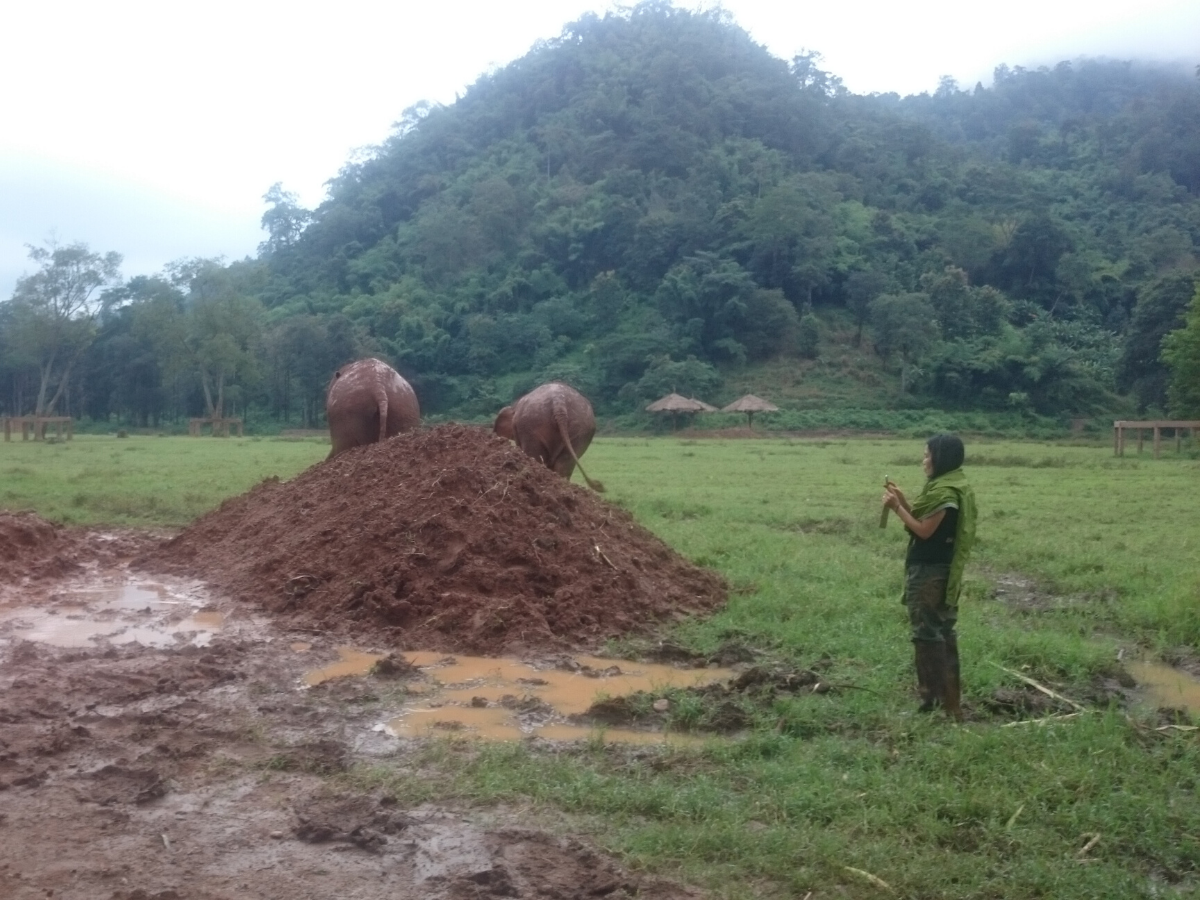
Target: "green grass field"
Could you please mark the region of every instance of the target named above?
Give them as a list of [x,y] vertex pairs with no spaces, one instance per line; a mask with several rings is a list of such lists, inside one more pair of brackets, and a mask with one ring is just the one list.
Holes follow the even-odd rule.
[[[959,616],[966,700],[979,716],[961,727],[913,714],[911,651],[900,596],[904,539],[897,522],[878,528],[879,495],[885,474],[913,494],[921,483],[919,440],[697,440],[612,438],[596,442],[584,461],[617,502],[687,557],[723,571],[735,589],[727,608],[709,620],[681,625],[675,639],[704,652],[733,637],[783,664],[807,668],[823,658],[832,693],[787,695],[748,710],[755,725],[739,740],[712,739],[703,749],[639,750],[595,744],[552,752],[523,745],[433,744],[403,767],[379,765],[352,773],[356,783],[388,788],[406,803],[435,798],[524,805],[585,832],[632,864],[702,885],[719,897],[870,897],[1105,898],[1198,896],[1200,859],[1199,732],[1168,727],[1155,709],[1096,701],[1095,686],[1120,675],[1119,653],[1195,659],[1200,636],[1200,524],[1195,513],[1200,461],[1183,456],[1113,458],[1110,447],[967,440],[967,466],[980,506],[979,538]],[[271,474],[287,478],[324,457],[327,444],[268,440],[81,437],[62,444],[0,444],[0,508],[32,508],[57,521],[177,526]],[[1022,687],[1001,665],[1085,702],[1087,712],[1039,725],[979,714],[997,689]],[[1029,595],[1019,604],[995,598],[1000,583],[1020,583]],[[696,712],[680,697],[678,726]]]

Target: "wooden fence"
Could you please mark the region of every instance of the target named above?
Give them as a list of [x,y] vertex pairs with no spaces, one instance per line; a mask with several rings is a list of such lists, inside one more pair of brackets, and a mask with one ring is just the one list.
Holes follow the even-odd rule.
[[1118,420],[1114,421],[1113,444],[1115,456],[1124,456],[1126,430],[1137,430],[1137,453],[1141,453],[1143,449],[1144,430],[1153,431],[1153,453],[1156,460],[1160,455],[1162,429],[1173,429],[1177,453],[1181,446],[1181,431],[1186,430],[1190,431],[1193,441],[1200,425],[1200,421],[1192,420],[1150,420],[1144,421]]
[[3,417],[3,432],[5,441],[11,441],[13,432],[19,429],[23,440],[29,440],[31,435],[35,441],[44,440],[47,426],[54,426],[56,438],[60,440],[64,438],[65,429],[65,440],[71,440],[73,436],[73,418],[66,416],[20,416],[18,417]]

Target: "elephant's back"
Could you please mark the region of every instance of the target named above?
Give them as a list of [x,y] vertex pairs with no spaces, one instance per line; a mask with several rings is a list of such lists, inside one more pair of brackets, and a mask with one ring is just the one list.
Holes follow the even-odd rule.
[[348,364],[336,371],[327,392],[327,406],[332,406],[342,398],[377,397],[381,389],[385,393],[390,404],[397,403],[420,412],[415,392],[410,383],[388,364],[375,358],[366,358]]
[[594,414],[589,400],[576,389],[562,382],[550,382],[539,386],[518,400],[514,407],[514,416],[536,412],[541,415],[554,412],[556,408],[565,410],[572,419],[584,417],[594,420]]

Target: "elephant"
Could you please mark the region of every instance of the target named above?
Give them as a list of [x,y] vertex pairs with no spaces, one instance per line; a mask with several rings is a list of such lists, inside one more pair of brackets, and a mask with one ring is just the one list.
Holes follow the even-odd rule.
[[527,454],[569,481],[577,464],[588,486],[599,493],[604,491],[603,483],[589,478],[579,461],[595,435],[595,419],[591,403],[574,388],[559,382],[549,382],[536,388],[500,411],[492,428],[496,434],[514,441]]
[[335,372],[327,391],[326,412],[332,444],[328,460],[353,447],[365,445],[391,437],[403,431],[417,428],[420,423],[419,404],[413,388],[401,375],[385,363],[375,358],[365,358],[345,365]]

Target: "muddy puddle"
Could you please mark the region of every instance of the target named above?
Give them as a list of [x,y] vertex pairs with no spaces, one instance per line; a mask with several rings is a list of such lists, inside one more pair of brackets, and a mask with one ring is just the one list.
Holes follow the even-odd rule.
[[183,644],[205,647],[225,624],[226,613],[212,609],[200,584],[193,582],[135,581],[104,584],[89,582],[64,585],[43,598],[35,605],[27,605],[19,594],[0,604],[0,632],[14,639],[38,642],[61,648],[95,648],[102,643],[131,644],[162,648]]
[[[670,666],[587,656],[573,656],[567,669],[508,658],[453,656],[432,652],[408,652],[401,654],[406,662],[420,670],[420,677],[405,685],[409,701],[398,714],[376,728],[395,737],[460,736],[495,741],[515,741],[534,736],[549,740],[567,741],[601,739],[611,742],[645,744],[698,742],[692,736],[666,732],[651,732],[617,728],[598,729],[572,723],[570,718],[584,714],[598,700],[644,692],[653,694],[671,688],[696,687],[734,677],[732,670],[719,668],[681,669]],[[366,676],[383,655],[341,646],[338,662],[308,671],[302,681],[309,687],[340,677]]]
[[[579,655],[541,664],[510,658],[451,656],[436,652],[404,652],[400,656],[417,671],[403,683],[405,702],[374,729],[394,738],[453,736],[512,742],[535,736],[554,741],[597,740],[634,744],[695,743],[691,735],[611,727],[601,730],[573,721],[599,700],[704,685],[734,677],[732,670],[721,668],[692,669]],[[184,580],[120,578],[112,573],[97,573],[76,582],[64,582],[37,597],[9,591],[0,601],[0,639],[30,641],[58,648],[96,649],[114,645],[137,645],[157,649],[208,646],[219,635],[272,640],[267,620],[238,611],[231,613],[217,608],[204,584]],[[384,654],[346,646],[337,648],[338,660],[309,668],[297,684],[300,690],[341,678],[365,678]],[[294,655],[316,652],[312,641],[291,641],[286,645]]]
[[[444,704],[438,718],[449,720],[455,691],[490,694],[505,678],[544,678],[544,685],[516,682],[525,705],[548,710],[542,701],[524,700],[531,689],[548,688],[551,679],[506,660],[448,662],[440,654],[411,654],[424,668],[411,669],[393,655],[395,678],[360,673],[379,656],[360,647],[337,654],[336,644],[321,632],[290,631],[191,582],[130,576],[125,570],[97,569],[67,582],[0,582],[0,835],[0,896],[3,900],[282,897],[310,900],[345,894],[363,900],[461,900],[465,897],[521,897],[536,900],[595,894],[698,900],[697,891],[627,870],[583,840],[530,826],[525,809],[412,806],[387,791],[362,792],[328,777],[359,761],[381,761],[404,770],[412,745],[386,733],[391,717],[406,719],[426,699]],[[595,689],[611,690],[611,672],[591,682]],[[469,705],[462,709],[480,716],[493,710]],[[465,732],[482,726],[473,719],[459,725]],[[337,680],[311,690],[318,676]]]
[[1200,680],[1187,672],[1164,664],[1146,661],[1126,662],[1126,668],[1135,679],[1146,701],[1160,708],[1183,709],[1195,716],[1200,716]]

